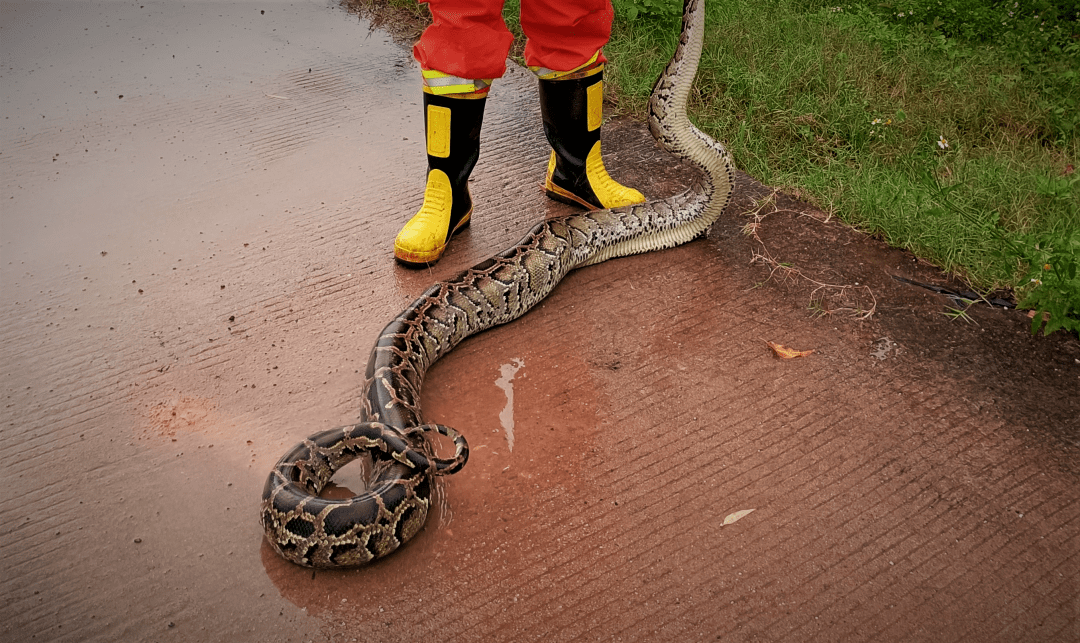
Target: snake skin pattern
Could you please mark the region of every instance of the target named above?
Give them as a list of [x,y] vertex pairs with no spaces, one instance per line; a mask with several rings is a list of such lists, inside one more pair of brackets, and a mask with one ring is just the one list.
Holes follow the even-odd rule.
[[[676,196],[612,210],[591,211],[538,223],[518,244],[445,282],[434,284],[382,331],[369,358],[363,394],[362,423],[313,435],[284,455],[273,469],[264,488],[261,519],[269,544],[286,559],[301,565],[316,567],[353,567],[391,553],[416,534],[426,522],[436,476],[455,472],[463,466],[469,453],[464,437],[448,427],[425,423],[420,407],[420,391],[426,371],[465,338],[519,317],[543,299],[569,271],[616,257],[673,247],[701,235],[721,214],[730,198],[733,181],[732,161],[724,147],[694,127],[686,117],[686,103],[701,51],[704,27],[703,0],[685,0],[682,32],[674,56],[655,85],[650,100],[649,128],[661,147],[700,168],[703,173],[688,190]],[[367,452],[374,463],[368,490],[350,499],[334,500],[317,497],[337,469]],[[450,437],[457,447],[453,458],[439,460],[424,435],[432,431]]]

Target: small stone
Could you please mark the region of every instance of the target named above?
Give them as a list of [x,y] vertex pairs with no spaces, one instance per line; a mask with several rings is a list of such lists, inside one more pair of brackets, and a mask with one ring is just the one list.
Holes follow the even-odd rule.
[[134,538],[134,543],[138,544],[142,542],[142,539],[140,538]]

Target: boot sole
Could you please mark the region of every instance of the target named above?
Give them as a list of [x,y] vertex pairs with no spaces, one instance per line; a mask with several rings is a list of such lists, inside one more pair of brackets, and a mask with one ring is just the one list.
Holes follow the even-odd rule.
[[577,206],[589,210],[602,209],[602,206],[594,205],[579,197],[571,192],[560,187],[549,181],[545,186],[546,194],[549,198],[559,202]]

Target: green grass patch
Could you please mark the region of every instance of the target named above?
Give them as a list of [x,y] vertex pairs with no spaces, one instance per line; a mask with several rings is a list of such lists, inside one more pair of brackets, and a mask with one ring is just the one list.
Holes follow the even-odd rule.
[[[960,275],[977,289],[1014,287],[1026,304],[1054,314],[1058,325],[1076,330],[1080,314],[1080,282],[1063,272],[1056,295],[1046,297],[1046,281],[1031,276],[1048,244],[1056,247],[1058,264],[1075,265],[1080,226],[1080,182],[1073,170],[1077,159],[1080,37],[1075,9],[998,6],[983,2],[922,2],[937,13],[914,14],[917,4],[823,6],[788,0],[729,0],[708,4],[707,35],[690,115],[701,128],[727,144],[740,168],[767,184],[787,188],[856,227]],[[612,61],[606,76],[616,92],[620,110],[643,115],[652,83],[675,47],[679,16],[629,0],[616,0],[618,19],[606,52]],[[986,26],[998,14],[1007,18],[994,32]],[[636,8],[637,20],[627,20],[629,8]],[[1056,302],[1053,310],[1039,302],[1048,298]],[[982,11],[965,18],[964,9]]]

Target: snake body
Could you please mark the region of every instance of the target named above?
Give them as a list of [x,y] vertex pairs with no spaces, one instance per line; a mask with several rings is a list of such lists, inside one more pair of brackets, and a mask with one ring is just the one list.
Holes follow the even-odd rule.
[[[465,338],[519,317],[543,299],[569,271],[613,258],[673,247],[699,236],[720,216],[730,198],[733,181],[732,161],[723,146],[693,126],[686,116],[686,103],[700,56],[704,29],[703,0],[685,0],[682,30],[676,52],[655,85],[650,100],[649,128],[663,148],[703,170],[701,175],[686,191],[673,197],[611,210],[597,210],[545,221],[532,228],[518,244],[444,282],[433,285],[383,329],[370,355],[363,392],[362,422],[313,435],[282,456],[264,486],[261,519],[269,543],[280,555],[297,564],[315,567],[343,567],[360,565],[394,551],[423,528],[430,506],[435,476],[459,471],[469,456],[465,438],[449,427],[425,423],[420,407],[420,391],[426,371]],[[368,491],[347,500],[324,499],[318,496],[338,468],[367,452],[375,462]],[[453,439],[457,449],[453,458],[437,459],[423,434],[436,431]]]

